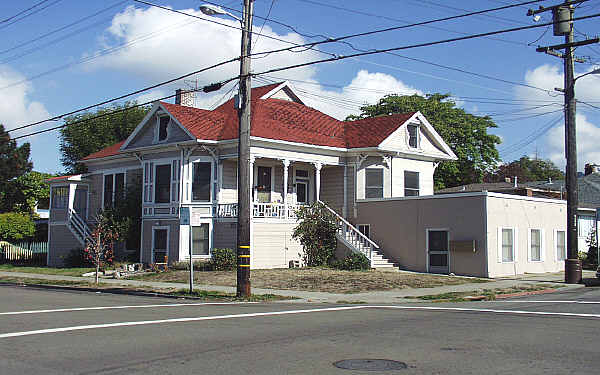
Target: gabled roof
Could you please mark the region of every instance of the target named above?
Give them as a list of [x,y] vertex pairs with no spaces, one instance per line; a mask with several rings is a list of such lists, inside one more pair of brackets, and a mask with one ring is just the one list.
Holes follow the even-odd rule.
[[[263,139],[345,149],[377,147],[393,133],[409,121],[417,117],[424,123],[449,158],[456,158],[452,152],[422,115],[418,112],[363,119],[351,122],[341,121],[303,104],[286,82],[253,88],[251,95],[251,109],[252,121],[251,136]],[[212,111],[162,102],[157,102],[151,111],[163,110],[169,113],[172,117],[186,132],[200,141],[221,141],[238,139],[238,112],[234,99],[230,99]],[[117,155],[120,149],[127,147],[127,140],[108,147],[88,156],[82,160],[94,159]],[[272,97],[283,89],[290,100],[279,99]],[[146,124],[143,120],[128,140]]]

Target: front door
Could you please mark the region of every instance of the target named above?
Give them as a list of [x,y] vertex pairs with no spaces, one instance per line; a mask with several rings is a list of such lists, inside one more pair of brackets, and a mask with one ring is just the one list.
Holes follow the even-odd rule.
[[296,183],[297,203],[298,204],[308,204],[308,183],[303,181],[299,182]]
[[271,203],[271,192],[272,184],[271,186],[272,167],[265,167],[259,166],[257,169],[258,176],[257,183],[257,196],[258,202],[263,203]]
[[153,256],[152,263],[164,263],[168,262],[168,229],[164,228],[153,228]]
[[449,273],[449,232],[445,230],[427,230],[427,240],[428,272],[434,273],[447,274]]

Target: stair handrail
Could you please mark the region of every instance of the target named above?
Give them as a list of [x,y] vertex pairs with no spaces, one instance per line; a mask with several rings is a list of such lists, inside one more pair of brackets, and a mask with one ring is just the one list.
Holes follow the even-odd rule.
[[91,235],[91,231],[85,221],[81,218],[77,212],[70,208],[69,207],[68,214],[69,221],[74,228],[79,234],[82,238],[81,239],[85,242],[89,241],[94,242],[94,241]]
[[352,229],[352,231],[356,233],[374,247],[374,248],[379,249],[380,247],[375,243],[356,228],[336,212],[328,206],[323,202],[319,200],[318,202],[322,204],[329,211],[337,217],[337,219],[341,221],[346,225]]

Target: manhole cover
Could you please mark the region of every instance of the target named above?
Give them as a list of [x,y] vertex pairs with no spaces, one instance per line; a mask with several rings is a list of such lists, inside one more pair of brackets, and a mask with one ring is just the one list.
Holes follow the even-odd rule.
[[407,367],[406,363],[401,362],[392,360],[382,359],[349,359],[345,360],[341,360],[332,364],[338,368],[351,370],[374,371],[388,371],[406,369]]

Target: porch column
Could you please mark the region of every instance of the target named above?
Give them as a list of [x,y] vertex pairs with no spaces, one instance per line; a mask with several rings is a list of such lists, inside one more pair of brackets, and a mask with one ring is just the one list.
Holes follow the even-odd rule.
[[283,165],[283,194],[282,199],[283,197],[283,201],[286,219],[288,216],[287,198],[288,188],[288,170],[290,163],[291,162],[287,159],[282,159]]
[[[249,176],[250,190],[251,194],[250,201],[252,203],[256,200],[256,195],[254,191],[254,183],[253,179],[254,175],[254,169],[255,157],[251,155],[249,161],[250,166],[249,169]],[[251,212],[253,208],[251,206]]]
[[316,192],[316,200],[319,201],[320,199],[320,174],[322,167],[322,163],[318,162],[316,163],[314,163],[316,176],[316,188],[315,186]]

